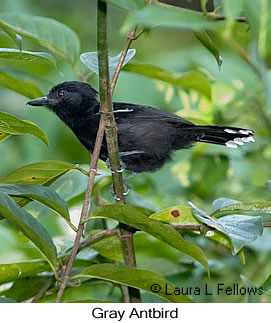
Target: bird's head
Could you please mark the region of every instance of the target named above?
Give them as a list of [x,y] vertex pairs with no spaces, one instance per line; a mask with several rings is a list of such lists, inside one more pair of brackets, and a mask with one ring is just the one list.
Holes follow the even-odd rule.
[[90,109],[97,104],[97,91],[92,88],[89,84],[81,82],[75,81],[71,81],[58,84],[52,88],[47,96],[35,99],[26,103],[32,106],[45,106],[54,111],[62,120],[66,116],[75,115],[79,113],[87,112]]

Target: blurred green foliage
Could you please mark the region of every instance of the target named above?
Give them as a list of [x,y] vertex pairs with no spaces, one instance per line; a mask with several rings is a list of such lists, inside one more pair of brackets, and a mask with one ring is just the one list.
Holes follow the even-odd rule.
[[[218,146],[198,144],[192,149],[176,152],[171,162],[155,174],[140,174],[130,181],[133,191],[128,198],[128,203],[156,211],[177,205],[188,206],[188,200],[210,213],[212,209],[212,202],[221,197],[243,202],[263,201],[270,200],[270,190],[265,183],[271,179],[271,134],[270,59],[271,55],[270,36],[271,6],[268,1],[255,0],[239,1],[214,1],[215,6],[221,5],[219,14],[226,15],[228,19],[219,23],[208,32],[210,42],[201,34],[201,44],[190,29],[175,23],[172,29],[167,20],[154,28],[147,29],[145,33],[131,44],[138,51],[129,65],[121,72],[114,94],[114,100],[153,106],[173,112],[198,124],[212,124],[238,126],[255,130],[256,144],[246,145],[236,150]],[[79,61],[79,47],[75,36],[69,59],[65,60],[58,49],[49,50],[51,45],[17,32],[23,39],[22,50],[33,52],[48,52],[55,58],[19,53],[20,39],[9,30],[9,34],[0,30],[0,48],[16,48],[16,55],[30,55],[29,60],[11,59],[0,53],[0,110],[37,124],[48,136],[49,148],[33,136],[11,136],[0,143],[0,177],[24,165],[49,160],[54,160],[83,165],[89,163],[88,154],[68,128],[48,109],[26,107],[27,97],[46,94],[53,85],[63,81],[79,79],[80,73],[87,73],[86,67]],[[135,233],[135,241],[138,269],[155,270],[176,286],[203,287],[207,284],[209,289],[216,290],[217,284],[222,283],[232,287],[234,283],[244,286],[250,281],[259,287],[270,275],[270,229],[265,228],[263,236],[244,248],[246,266],[225,246],[193,233],[184,232],[183,238],[202,247],[208,259],[211,276],[210,281],[203,268],[188,257],[165,243],[144,232]],[[14,13],[52,18],[68,26],[78,35],[81,45],[80,53],[96,50],[96,1],[72,0],[5,0],[0,3],[0,20],[8,22],[8,11],[11,21]],[[0,263],[5,264],[39,259],[44,257],[24,236],[4,221],[0,223]],[[123,31],[134,22],[142,22],[153,12],[131,14],[127,19],[128,11],[110,4],[109,17],[109,55],[113,57],[122,50],[126,37]],[[32,201],[26,208],[50,233],[60,252],[64,255],[74,234],[59,216]],[[77,175],[70,171],[51,186],[68,204],[73,222],[79,217],[83,196],[85,181],[83,174]],[[79,288],[67,288],[64,300],[72,301],[97,299],[108,301],[120,301],[120,291],[109,282],[94,280],[85,280]],[[181,83],[167,79],[167,73],[191,73],[204,77],[211,90],[211,99],[196,87],[183,88]],[[0,295],[22,301],[34,296],[44,281],[44,277],[37,276],[33,281],[33,293],[22,294],[17,291],[25,289],[25,275],[12,286],[4,285]],[[105,253],[93,248],[78,256],[75,273],[95,262],[114,261],[114,256],[106,258],[110,252],[116,254],[120,244],[115,240],[116,250]],[[246,302],[248,297],[240,295],[217,295],[214,291],[213,295],[192,295],[194,300],[201,302]],[[113,203],[109,192],[110,178],[104,173],[96,185],[92,208],[98,205],[98,197]],[[143,291],[143,302],[159,302],[161,298]],[[87,223],[87,231],[102,229],[102,221]],[[63,49],[66,43],[58,42],[60,35],[54,33],[51,25],[52,41]],[[33,275],[48,269],[42,260],[37,266],[37,271],[28,273]],[[98,77],[92,73],[88,78],[92,85],[97,88]],[[156,66],[165,71],[161,78],[153,75]],[[235,22],[236,18],[244,14],[250,23]],[[264,302],[271,299],[267,294],[251,301]],[[220,71],[217,63],[220,55],[223,61]],[[23,90],[14,92],[11,84]],[[41,301],[54,301],[48,295]],[[27,19],[22,19],[21,24],[27,26]],[[137,72],[141,65],[146,72]],[[9,80],[21,80],[17,85]],[[67,37],[74,37],[72,31]],[[116,222],[109,221],[109,227]],[[107,1],[112,4],[119,1]],[[266,14],[270,19],[264,19]]]

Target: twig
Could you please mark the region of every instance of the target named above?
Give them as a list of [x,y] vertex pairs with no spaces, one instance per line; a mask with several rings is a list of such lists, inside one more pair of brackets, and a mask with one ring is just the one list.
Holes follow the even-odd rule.
[[[134,250],[133,233],[136,231],[131,227],[122,223],[119,223],[119,236],[122,244],[124,260],[126,265],[130,267],[136,267],[135,251]],[[136,26],[127,34],[127,38],[119,60],[112,79],[111,84],[111,100],[120,72],[122,66],[130,46],[133,40],[137,39],[144,32],[142,31],[136,36],[137,26]],[[135,289],[131,287],[128,287],[129,295],[131,302],[141,302],[139,290]],[[122,293],[124,301],[125,303],[128,299],[124,289],[125,287],[121,285]],[[123,197],[116,203],[124,204],[125,202]],[[149,4],[151,4],[153,0],[149,0]],[[113,178],[113,185],[114,183],[114,175]],[[113,113],[112,118],[114,119]],[[112,106],[112,100],[111,103]]]
[[133,40],[135,39],[136,35],[137,26],[135,26],[127,35],[127,39],[124,47],[122,51],[121,56],[118,62],[117,66],[115,70],[114,75],[111,82],[111,93],[113,94],[114,89],[116,85],[117,80],[119,76],[120,72],[122,66],[129,48]]
[[42,298],[45,293],[49,288],[53,282],[55,278],[54,276],[51,276],[41,288],[38,292],[34,297],[31,302],[34,303],[35,303],[41,298]]
[[100,111],[101,119],[105,126],[105,134],[110,165],[112,170],[112,174],[114,191],[118,200],[125,204],[125,200],[123,194],[124,190],[122,180],[122,175],[120,171],[120,161],[118,149],[117,133],[117,129],[113,113],[111,92],[110,89],[109,73],[107,43],[107,5],[102,0],[98,0],[98,8],[97,31],[97,46],[98,50],[99,72],[99,82],[100,104]]
[[117,235],[117,229],[107,229],[109,230],[104,230],[93,235],[89,237],[79,245],[78,251],[82,250],[83,248],[88,247],[98,241],[105,237],[111,236],[113,235]]
[[[118,230],[116,229],[107,229],[93,235],[88,238],[83,242],[79,245],[78,251],[86,247],[90,247],[92,245],[105,237],[113,236],[118,234]],[[117,284],[121,291],[122,296],[124,304],[129,302],[129,296],[127,292],[127,286],[126,286],[122,284]],[[113,262],[118,265],[118,262],[116,261]]]
[[64,274],[62,278],[56,300],[56,304],[60,302],[68,282],[73,263],[79,248],[80,241],[82,237],[84,229],[84,222],[87,218],[90,201],[91,196],[94,184],[94,179],[96,175],[97,169],[97,165],[99,157],[101,147],[104,133],[104,125],[102,121],[100,121],[99,127],[96,138],[94,150],[92,156],[90,165],[89,176],[87,186],[83,207],[81,212],[80,221],[74,243],[73,248],[69,257],[67,263]]
[[199,225],[172,225],[173,228],[177,230],[187,230],[196,231],[200,231],[202,230],[202,226],[204,225],[200,224],[197,224]]
[[[120,289],[122,296],[123,302],[125,303],[129,303],[129,297],[128,293],[127,286],[126,286],[122,284],[117,284],[117,285]],[[112,230],[108,232],[108,228],[107,219],[103,218],[101,218],[104,230],[105,231],[107,231],[107,235],[110,236],[112,232],[112,234],[117,234],[117,230]],[[104,205],[107,203],[102,199],[102,197],[101,193],[99,189],[97,189],[97,203],[99,206]],[[119,265],[119,263],[116,259],[114,262],[115,265]]]
[[[86,239],[86,240],[79,245],[78,251],[84,248],[89,246],[105,237],[111,236],[116,234],[117,236],[118,232],[116,228],[114,229],[108,229],[95,234]],[[171,225],[174,229],[179,230],[180,230],[201,231],[202,229],[203,224],[197,224],[193,225]],[[265,222],[267,223],[263,223],[263,227],[271,227],[271,222]],[[210,230],[216,230],[210,227],[206,227]],[[141,231],[136,229],[135,229],[135,231]]]
[[[127,288],[126,286],[122,284],[118,284],[119,287],[121,291],[122,297],[124,303],[129,303],[129,296],[127,292]],[[118,264],[118,262],[116,261],[113,263]]]
[[[208,17],[211,18],[216,21],[223,21],[229,19],[228,17],[221,15],[217,15],[210,13],[206,13],[208,14],[204,14]],[[237,17],[234,19],[236,22],[240,22],[244,23],[248,22],[246,17]]]
[[[91,196],[94,184],[94,179],[96,175],[97,164],[104,134],[106,125],[105,119],[101,117],[96,139],[94,150],[92,156],[90,167],[89,176],[86,193],[82,210],[80,220],[80,222],[72,251],[66,263],[66,268],[60,284],[60,285],[56,301],[58,303],[60,302],[65,289],[67,285],[74,260],[79,249],[82,249],[82,246],[80,245],[80,241],[82,237],[84,229],[84,222],[87,217],[88,210]],[[121,202],[125,202],[122,193],[123,188],[121,174],[117,173],[119,179],[118,182],[119,185],[113,185],[117,196],[120,196]],[[119,70],[114,78],[116,83],[119,74]],[[121,192],[117,189],[122,186]],[[129,46],[128,46],[125,54],[124,59],[129,47]],[[114,168],[113,162],[111,165],[112,169]],[[113,177],[113,183],[117,183],[114,180],[114,175]],[[134,248],[132,248],[132,252],[134,252]],[[121,63],[119,69],[120,69],[122,65]],[[124,230],[126,225],[121,225],[124,226]],[[100,112],[103,112],[102,108]],[[111,96],[109,94],[109,99]],[[109,86],[106,88],[109,89]],[[112,162],[110,159],[110,163]],[[104,115],[101,113],[102,116]],[[134,263],[135,265],[135,258]]]
[[[110,164],[112,171],[113,188],[117,199],[117,203],[121,204],[125,204],[125,199],[123,194],[124,190],[122,179],[122,174],[118,171],[121,168],[119,155],[117,135],[117,129],[113,113],[111,90],[109,76],[107,44],[107,5],[103,0],[98,0],[97,38],[99,69],[99,81],[100,103],[100,109],[101,119],[105,125],[105,133],[108,153]],[[136,267],[133,239],[133,229],[124,224],[120,223],[119,226],[121,243],[122,243],[124,261],[127,266],[132,267]],[[140,302],[140,294],[138,289],[128,287],[130,302]]]
[[[211,18],[215,21],[221,21],[229,19],[229,17],[222,15],[217,15],[214,13],[210,12],[204,13],[202,11],[202,16],[209,17],[207,18]],[[160,6],[170,8],[176,8],[180,9],[177,6],[165,3],[160,3],[159,2]],[[247,18],[245,17],[236,17],[235,20],[237,22],[248,22]],[[194,10],[189,10],[192,11]]]
[[[137,36],[136,33],[138,26],[134,26],[130,32],[128,32],[126,41],[116,68],[111,82],[111,93],[113,94],[116,84],[118,78],[123,64],[128,51],[131,44],[133,40],[135,40],[140,36],[143,34],[144,30],[142,30]],[[153,1],[154,0],[149,0],[148,2],[149,6]]]

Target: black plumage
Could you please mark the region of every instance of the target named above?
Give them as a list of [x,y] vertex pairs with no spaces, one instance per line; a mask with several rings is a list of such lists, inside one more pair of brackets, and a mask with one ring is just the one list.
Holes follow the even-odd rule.
[[[247,142],[254,142],[253,131],[242,128],[206,125],[207,126],[198,126],[189,121],[168,112],[152,107],[126,103],[113,102],[114,115],[117,122],[119,150],[122,154],[122,159],[127,169],[137,173],[148,171],[154,171],[162,167],[170,158],[173,151],[189,147],[198,142],[203,142],[212,144],[223,145],[234,148]],[[56,113],[61,120],[73,131],[82,144],[88,151],[92,152],[93,150],[100,117],[99,112],[99,102],[97,98],[98,94],[89,84],[75,81],[58,84],[52,88],[47,97],[39,98],[28,102],[29,105],[38,106],[46,106]],[[101,149],[100,158],[105,161],[108,157],[105,139]]]

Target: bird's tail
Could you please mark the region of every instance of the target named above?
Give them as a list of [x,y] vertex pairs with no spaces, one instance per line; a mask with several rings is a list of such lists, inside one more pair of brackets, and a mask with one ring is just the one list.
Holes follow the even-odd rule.
[[194,128],[196,137],[194,141],[200,142],[209,143],[213,144],[224,145],[231,148],[236,148],[240,145],[244,145],[246,143],[251,142],[255,142],[254,136],[254,132],[252,130],[240,128],[233,127],[215,126],[197,126]]

